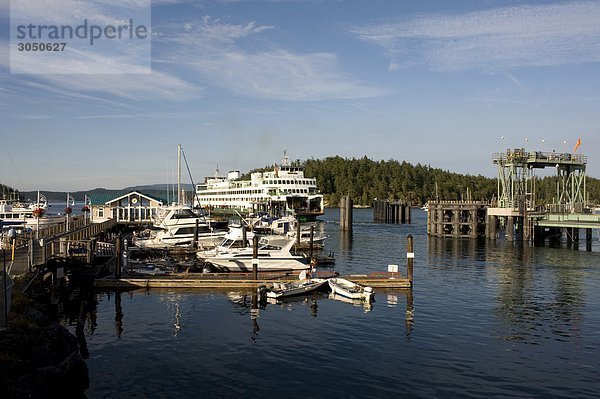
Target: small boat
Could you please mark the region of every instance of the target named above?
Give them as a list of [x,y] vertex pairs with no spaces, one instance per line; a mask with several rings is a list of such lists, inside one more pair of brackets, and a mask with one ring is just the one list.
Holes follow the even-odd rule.
[[216,270],[224,272],[252,271],[254,261],[258,264],[258,271],[275,271],[306,270],[310,268],[307,258],[297,255],[292,255],[290,251],[294,244],[293,240],[283,236],[264,236],[259,238],[258,259],[253,259],[253,250],[251,242],[254,237],[253,232],[246,232],[246,242],[244,242],[244,233],[242,228],[231,226],[229,231],[225,236],[222,242],[213,250],[198,251],[197,256],[202,260],[211,264]]
[[361,299],[367,301],[371,301],[372,297],[373,299],[374,292],[372,288],[358,284],[342,278],[329,278],[328,282],[333,294],[341,295],[341,296],[352,299]]
[[279,298],[306,294],[318,289],[326,283],[327,283],[327,279],[313,278],[315,279],[305,279],[287,283],[283,282],[274,282],[272,288],[267,293],[267,297],[277,299]]

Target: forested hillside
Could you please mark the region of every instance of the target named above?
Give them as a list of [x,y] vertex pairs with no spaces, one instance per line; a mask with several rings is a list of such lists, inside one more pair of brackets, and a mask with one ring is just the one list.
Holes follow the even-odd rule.
[[496,180],[481,176],[462,175],[419,164],[415,165],[394,160],[384,161],[374,161],[366,157],[358,159],[345,159],[338,156],[317,160],[311,159],[304,162],[306,176],[316,177],[318,186],[324,194],[328,203],[333,206],[337,205],[341,196],[349,194],[356,205],[371,205],[374,199],[397,199],[411,201],[414,205],[419,205],[436,196],[436,182],[438,198],[446,200],[466,199],[468,194],[472,200],[488,200],[496,193],[497,187]]
[[[442,200],[472,199],[489,201],[497,195],[497,179],[478,175],[464,175],[421,164],[414,165],[394,160],[382,161],[374,161],[365,156],[359,159],[349,159],[335,156],[321,159],[297,160],[292,164],[303,165],[307,176],[314,177],[329,206],[338,206],[341,196],[349,194],[356,205],[371,206],[374,199],[395,199],[411,201],[415,205],[420,205],[437,197]],[[537,204],[553,203],[556,196],[557,179],[553,176],[536,180]],[[587,177],[587,193],[591,203],[600,204],[600,179]],[[165,188],[157,186],[147,186],[141,190],[148,194],[155,192],[164,196]],[[85,194],[101,191],[105,189],[94,189],[94,190],[71,193],[77,201],[82,201]],[[64,193],[44,192],[50,201],[64,199]],[[1,185],[2,192],[10,192],[11,188]],[[29,196],[24,198],[34,198],[35,193],[20,193]],[[273,168],[269,166],[254,171],[263,171]],[[250,172],[242,177],[249,180]]]

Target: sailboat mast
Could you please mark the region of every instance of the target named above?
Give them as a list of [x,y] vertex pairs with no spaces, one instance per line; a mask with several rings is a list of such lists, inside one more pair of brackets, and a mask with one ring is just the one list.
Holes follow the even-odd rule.
[[178,169],[177,174],[178,172],[177,179],[177,204],[180,205],[182,204],[181,195],[181,144],[178,144]]

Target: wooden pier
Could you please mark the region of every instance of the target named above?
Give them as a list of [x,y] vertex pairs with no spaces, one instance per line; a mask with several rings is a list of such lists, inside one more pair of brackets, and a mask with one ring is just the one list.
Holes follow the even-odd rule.
[[405,202],[385,200],[375,200],[373,206],[373,221],[379,223],[388,223],[411,224],[411,205],[409,202]]
[[17,237],[9,244],[11,248],[10,259],[10,275],[19,275],[32,270],[37,266],[45,264],[49,258],[79,258],[88,263],[92,263],[94,256],[106,257],[115,254],[114,245],[110,243],[99,241],[97,237],[116,226],[116,222],[111,220],[101,223],[73,223],[70,230],[66,231],[66,227],[62,225],[54,226],[36,231]]
[[489,205],[488,203],[479,201],[428,201],[428,219],[427,230],[429,235],[437,237],[470,238],[474,238],[485,237],[486,227],[486,210]]

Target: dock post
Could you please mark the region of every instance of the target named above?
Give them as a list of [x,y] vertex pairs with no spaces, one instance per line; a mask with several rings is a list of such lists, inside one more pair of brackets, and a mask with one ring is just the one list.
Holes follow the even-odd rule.
[[245,248],[247,247],[247,237],[246,226],[244,225],[242,225],[242,247]]
[[313,259],[313,255],[314,237],[314,226],[311,226],[310,229],[310,234],[309,253],[309,260],[311,263],[312,264]]
[[87,264],[91,264],[93,259],[92,240],[89,240],[86,244],[86,262]]
[[298,248],[300,247],[301,237],[301,224],[299,218],[297,218],[296,238],[296,248]]
[[353,204],[352,199],[348,196],[343,196],[340,202],[340,229],[343,231],[347,231],[352,232],[352,220]]
[[413,266],[414,256],[413,241],[413,237],[410,233],[407,237],[407,277],[410,283],[410,286],[412,290],[413,284]]
[[252,271],[253,279],[256,280],[258,279],[258,243],[259,239],[257,235],[253,235],[253,250],[252,267]]
[[592,229],[590,228],[586,228],[586,251],[591,252],[592,250]]
[[122,260],[122,238],[120,234],[119,234],[116,239],[116,243],[115,270],[115,276],[116,280],[121,278]]
[[407,202],[406,205],[406,222],[407,224],[411,224],[411,202]]
[[199,219],[196,219],[195,221],[194,240],[192,246],[193,249],[198,249],[199,245],[198,246],[199,232]]
[[506,222],[506,233],[507,241],[511,241],[510,242],[514,241],[514,217],[510,216],[508,216]]
[[28,262],[28,271],[31,272],[34,264],[35,258],[35,253],[34,255],[35,247],[34,242],[35,242],[33,238],[28,239],[28,253],[29,257]]

